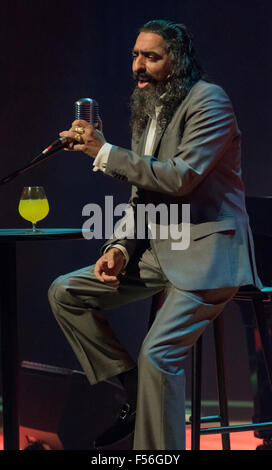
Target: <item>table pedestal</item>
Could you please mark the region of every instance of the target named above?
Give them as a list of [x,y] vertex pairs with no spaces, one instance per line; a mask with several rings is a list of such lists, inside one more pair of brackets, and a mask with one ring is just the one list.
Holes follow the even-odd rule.
[[18,407],[19,387],[18,323],[17,312],[17,300],[16,251],[18,242],[29,243],[33,241],[66,240],[84,239],[81,229],[45,229],[36,233],[22,229],[0,229],[0,257],[1,261],[0,278],[0,302],[1,314],[0,318],[1,328],[1,355],[2,377],[3,399],[3,414],[4,450],[19,450],[19,411]]
[[1,335],[2,369],[3,410],[4,448],[12,450],[19,449],[19,424],[18,401],[18,332],[16,274],[16,243],[0,243],[0,248],[1,270],[0,274],[1,284]]

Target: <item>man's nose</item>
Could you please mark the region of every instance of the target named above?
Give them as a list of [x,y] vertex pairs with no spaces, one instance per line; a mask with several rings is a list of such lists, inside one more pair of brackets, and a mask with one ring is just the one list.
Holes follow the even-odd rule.
[[136,57],[133,63],[133,71],[136,72],[140,72],[140,71],[144,72],[146,71],[145,62],[145,58],[140,56]]

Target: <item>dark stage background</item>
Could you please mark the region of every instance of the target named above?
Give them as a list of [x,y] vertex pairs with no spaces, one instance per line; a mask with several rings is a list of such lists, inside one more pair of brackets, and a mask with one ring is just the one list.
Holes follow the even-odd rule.
[[[232,100],[243,136],[243,172],[247,195],[271,195],[272,166],[270,140],[272,98],[271,93],[271,20],[272,6],[270,1],[169,0],[164,2],[155,0],[132,2],[121,0],[83,0],[79,2],[64,0],[13,0],[0,4],[1,34],[1,145],[0,178],[27,163],[46,146],[57,137],[59,131],[69,128],[74,115],[73,105],[75,100],[85,96],[94,98],[99,102],[105,137],[109,142],[123,146],[130,146],[128,123],[128,104],[132,86],[130,53],[139,27],[148,20],[154,18],[165,18],[185,23],[194,34],[199,57],[210,76],[227,91]],[[20,353],[22,359],[71,368],[80,368],[51,313],[47,300],[47,288],[57,276],[95,262],[102,242],[95,240],[35,243],[18,247],[18,301],[20,328]],[[130,188],[124,184],[91,172],[92,160],[83,154],[59,152],[56,156],[0,189],[0,227],[28,227],[27,223],[18,214],[18,203],[23,186],[44,185],[50,204],[50,214],[40,225],[44,227],[81,227],[84,219],[81,214],[82,208],[88,202],[104,204],[104,195],[114,195],[114,204],[127,201]],[[244,330],[237,305],[226,310],[228,360],[231,364],[230,392],[233,399],[250,397]],[[107,313],[109,320],[132,355],[136,357],[146,327],[149,300]],[[211,357],[212,347],[208,331],[206,343],[207,351],[204,375],[206,397],[214,397],[213,363]]]

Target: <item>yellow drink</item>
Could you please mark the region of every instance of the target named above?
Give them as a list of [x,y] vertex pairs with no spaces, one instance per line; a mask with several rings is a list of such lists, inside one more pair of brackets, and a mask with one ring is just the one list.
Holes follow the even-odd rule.
[[35,224],[39,221],[43,219],[48,215],[49,211],[49,207],[48,200],[45,198],[41,199],[21,199],[19,203],[19,212],[22,217],[27,220]]

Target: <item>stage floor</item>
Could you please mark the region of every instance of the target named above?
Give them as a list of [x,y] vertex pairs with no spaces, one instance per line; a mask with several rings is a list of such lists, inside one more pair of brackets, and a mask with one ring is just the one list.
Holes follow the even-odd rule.
[[[257,446],[261,444],[262,440],[256,438],[251,430],[247,432],[232,433],[230,438],[231,442],[231,450],[255,450]],[[222,448],[220,435],[202,435],[201,438],[201,450],[221,450]],[[186,433],[186,439],[187,443],[186,450],[190,450],[190,429],[188,429]],[[1,431],[0,438],[0,450],[3,450],[3,435]],[[244,424],[242,423],[232,423],[235,424]]]
[[[229,400],[229,414],[230,424],[235,425],[248,424],[252,423],[251,418],[253,414],[253,405],[252,401],[235,401]],[[249,431],[245,432],[235,432],[230,434],[231,450],[255,450],[257,446],[262,444],[262,440],[255,437],[253,431]],[[210,435],[202,435],[200,439],[200,450],[222,450],[221,434],[212,434]],[[218,412],[216,401],[206,400],[208,401],[203,401],[202,408],[202,416],[215,416]],[[1,397],[0,398],[0,450],[3,450],[2,407]],[[191,433],[190,426],[187,426],[186,431],[186,450],[191,450]],[[186,421],[188,422],[190,418],[190,401],[186,401]],[[215,426],[218,426],[218,423],[214,423]]]

